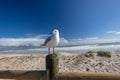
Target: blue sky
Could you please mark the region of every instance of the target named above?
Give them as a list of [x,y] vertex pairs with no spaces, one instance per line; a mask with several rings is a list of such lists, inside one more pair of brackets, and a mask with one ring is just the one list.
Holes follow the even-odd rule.
[[69,39],[88,38],[111,38],[115,37],[115,38],[120,36],[120,0],[0,0],[0,38],[18,38],[29,37],[33,36],[49,34],[54,28],[59,29],[61,37],[64,37],[65,39]]

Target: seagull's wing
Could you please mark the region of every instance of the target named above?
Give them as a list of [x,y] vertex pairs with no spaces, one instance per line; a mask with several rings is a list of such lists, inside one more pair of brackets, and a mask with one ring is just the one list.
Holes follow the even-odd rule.
[[51,36],[47,38],[44,43],[44,47],[52,38]]

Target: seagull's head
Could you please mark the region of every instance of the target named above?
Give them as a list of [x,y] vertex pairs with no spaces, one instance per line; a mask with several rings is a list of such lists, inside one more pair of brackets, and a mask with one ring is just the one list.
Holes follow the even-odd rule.
[[53,34],[59,34],[59,31],[56,29],[54,29],[52,33]]

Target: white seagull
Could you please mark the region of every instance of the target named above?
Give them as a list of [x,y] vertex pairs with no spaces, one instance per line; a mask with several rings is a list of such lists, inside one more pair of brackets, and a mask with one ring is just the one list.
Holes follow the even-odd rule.
[[42,46],[44,46],[48,48],[48,52],[50,55],[50,48],[53,48],[53,53],[55,53],[55,52],[54,50],[55,46],[57,46],[60,41],[59,33],[60,32],[56,29],[55,28],[51,34],[51,36],[47,38]]

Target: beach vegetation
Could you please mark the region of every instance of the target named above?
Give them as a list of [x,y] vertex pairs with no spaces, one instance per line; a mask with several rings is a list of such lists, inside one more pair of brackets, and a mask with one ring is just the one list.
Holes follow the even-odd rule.
[[97,54],[98,56],[107,57],[111,57],[111,53],[107,51],[98,51]]
[[89,51],[87,52],[86,52],[84,56],[89,58],[90,57],[94,57],[95,53],[94,55],[94,51]]

